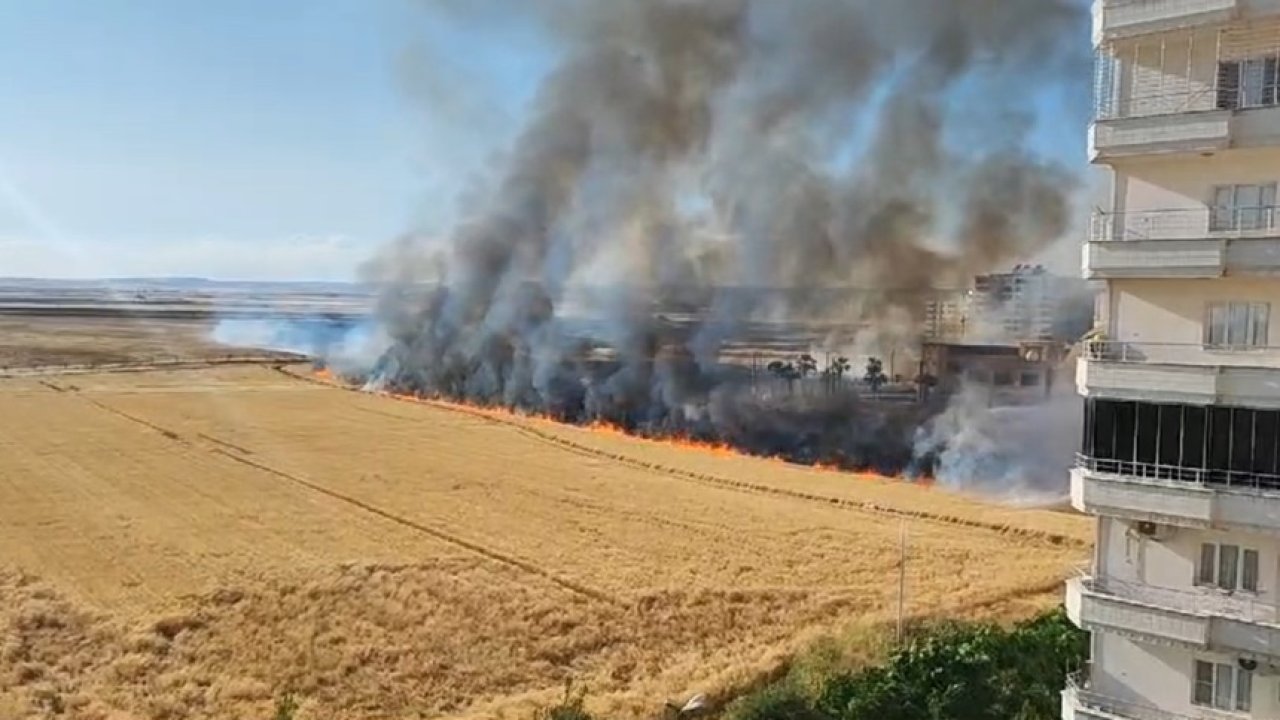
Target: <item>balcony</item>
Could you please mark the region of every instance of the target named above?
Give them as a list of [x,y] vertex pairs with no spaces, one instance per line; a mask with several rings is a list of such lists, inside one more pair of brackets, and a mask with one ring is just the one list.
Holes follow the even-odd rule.
[[1090,158],[1095,162],[1138,156],[1167,154],[1212,153],[1227,149],[1232,145],[1232,112],[1223,110],[1206,110],[1157,115],[1140,115],[1097,120],[1090,128],[1089,138]]
[[1223,715],[1214,711],[1194,709],[1192,715],[1174,713],[1151,705],[1123,700],[1096,692],[1091,688],[1087,671],[1068,675],[1067,684],[1062,696],[1062,717],[1066,720],[1221,720]]
[[1080,455],[1071,474],[1071,505],[1081,512],[1184,527],[1229,529],[1280,535],[1280,476],[1263,473],[1247,473],[1094,458]]
[[1280,207],[1270,205],[1261,207],[1199,208],[1112,213],[1096,212],[1093,216],[1083,262],[1086,277],[1093,279],[1136,278],[1211,278],[1229,275],[1272,274],[1280,270]]
[[1094,39],[1097,44],[1148,33],[1159,32],[1198,25],[1226,22],[1238,17],[1244,0],[1094,0]]
[[1082,629],[1120,634],[1139,642],[1226,653],[1272,663],[1280,657],[1280,607],[1244,593],[1227,594],[1208,587],[1185,590],[1162,588],[1111,579],[1076,577],[1067,582],[1067,608],[1070,619]]
[[1171,96],[1133,98],[1121,104],[1126,106],[1116,113],[1100,115],[1089,128],[1089,158],[1094,162],[1107,162],[1132,157],[1189,154],[1210,154],[1230,149],[1243,149],[1280,146],[1280,106],[1270,106],[1218,109],[1211,90]]
[[1073,623],[1085,630],[1119,633],[1138,641],[1196,649],[1208,649],[1210,636],[1210,618],[1184,609],[1166,607],[1117,594],[1088,577],[1076,577],[1068,581],[1066,603],[1068,614]]
[[1076,378],[1078,392],[1087,397],[1154,402],[1175,402],[1202,405],[1242,406],[1261,409],[1280,408],[1280,347],[1220,347],[1201,344],[1094,341],[1087,344],[1077,363]]

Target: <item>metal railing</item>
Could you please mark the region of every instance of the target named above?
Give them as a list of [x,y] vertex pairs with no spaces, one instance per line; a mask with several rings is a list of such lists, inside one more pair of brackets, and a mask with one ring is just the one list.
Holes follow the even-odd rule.
[[1186,88],[1187,78],[1171,75],[1171,83],[1185,85],[1182,91],[1154,94],[1100,96],[1095,98],[1093,120],[1097,122],[1182,115],[1207,112],[1263,109],[1277,106],[1276,98],[1269,93],[1263,94],[1256,91],[1252,93],[1233,88],[1220,89],[1212,87]]
[[1256,346],[1212,345],[1204,343],[1156,343],[1106,340],[1092,340],[1084,343],[1082,356],[1088,360],[1102,362],[1144,364],[1158,364],[1206,368],[1211,369],[1226,367],[1265,369],[1280,369],[1280,346]]
[[1076,706],[1089,710],[1093,710],[1130,720],[1202,720],[1211,716],[1207,714],[1189,716],[1170,712],[1152,705],[1123,700],[1095,692],[1090,688],[1089,669],[1085,669],[1068,675],[1066,691],[1073,700]]
[[1229,591],[1213,586],[1203,586],[1190,589],[1179,589],[1159,587],[1107,577],[1095,577],[1080,571],[1079,576],[1085,588],[1093,592],[1146,605],[1194,615],[1209,615],[1236,619],[1248,622],[1275,625],[1280,617],[1280,605],[1260,599],[1257,594],[1244,591]]
[[1212,490],[1226,489],[1273,494],[1280,491],[1280,475],[1265,473],[1199,468],[1133,461],[1098,458],[1079,453],[1076,457],[1076,467],[1092,473],[1140,478],[1144,480],[1170,481]]
[[1280,237],[1280,207],[1273,205],[1262,206],[1149,210],[1113,213],[1095,211],[1091,219],[1089,238],[1091,242],[1157,240],[1188,240],[1212,238],[1227,238]]
[[1117,120],[1156,117],[1204,112],[1226,109],[1218,106],[1232,102],[1230,98],[1219,98],[1217,91],[1211,88],[1206,88],[1167,93],[1144,95],[1133,95],[1099,99],[1095,108],[1095,121],[1103,122]]

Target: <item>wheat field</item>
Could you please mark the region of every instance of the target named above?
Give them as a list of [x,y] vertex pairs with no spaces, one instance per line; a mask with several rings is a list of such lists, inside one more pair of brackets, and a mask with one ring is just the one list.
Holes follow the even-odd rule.
[[722,694],[762,677],[818,634],[892,622],[896,614],[901,533],[906,532],[905,609],[909,617],[1021,617],[1058,602],[1061,581],[1089,552],[1088,520],[1059,512],[1001,508],[924,487],[648,441],[538,420],[360,393],[318,382],[304,370],[264,366],[0,379],[0,717],[143,718],[268,718],[274,698],[288,689],[303,702],[299,718],[525,717],[571,679],[589,691],[598,710],[620,717],[648,717],[666,700],[697,692]]

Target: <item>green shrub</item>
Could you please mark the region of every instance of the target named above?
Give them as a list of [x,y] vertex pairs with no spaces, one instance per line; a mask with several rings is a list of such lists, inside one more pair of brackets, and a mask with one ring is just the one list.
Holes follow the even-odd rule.
[[1071,625],[1060,608],[1007,630],[993,624],[945,623],[922,631],[879,666],[859,670],[839,669],[839,653],[827,646],[801,660],[787,678],[735,703],[732,720],[776,720],[824,718],[835,720],[1056,720],[1060,711],[1059,695],[1067,671],[1081,666],[1087,655],[1087,635]]
[[783,681],[771,685],[743,697],[731,704],[725,714],[726,720],[826,720],[825,716],[812,705],[802,692],[789,683]]
[[536,715],[537,720],[596,720],[585,708],[585,689],[574,692],[571,680],[565,684],[563,697],[558,704],[540,709]]
[[277,699],[273,720],[293,720],[299,707],[293,692],[286,692]]

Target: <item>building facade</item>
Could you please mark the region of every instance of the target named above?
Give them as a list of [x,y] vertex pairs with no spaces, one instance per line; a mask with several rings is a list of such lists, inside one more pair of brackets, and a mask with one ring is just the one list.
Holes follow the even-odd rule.
[[1093,288],[1080,278],[1055,275],[1036,265],[1018,265],[1010,272],[976,275],[969,290],[937,293],[926,301],[924,312],[924,338],[931,342],[1015,345],[1020,342],[1077,341],[1089,328],[1092,320]]
[[1280,718],[1280,212],[1276,209],[1280,167],[1280,0],[1097,0],[1093,11],[1097,64],[1095,120],[1090,129],[1090,158],[1110,177],[1109,197],[1093,218],[1083,257],[1085,277],[1107,283],[1099,313],[1100,338],[1088,343],[1076,367],[1076,382],[1086,406],[1080,453],[1071,477],[1072,506],[1098,517],[1093,567],[1067,584],[1067,614],[1091,635],[1090,667],[1072,676],[1063,695],[1063,717],[1120,719],[1257,717]]

